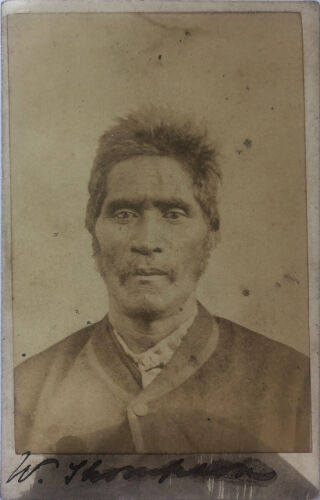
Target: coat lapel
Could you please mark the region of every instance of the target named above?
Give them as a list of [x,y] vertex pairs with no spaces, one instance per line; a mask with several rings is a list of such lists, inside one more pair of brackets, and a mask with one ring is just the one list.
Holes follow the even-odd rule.
[[187,334],[171,359],[154,381],[143,390],[139,394],[132,402],[133,405],[140,404],[147,404],[157,399],[181,385],[201,367],[210,357],[217,347],[219,336],[219,329],[216,321],[201,304],[198,304],[199,310],[197,315]]

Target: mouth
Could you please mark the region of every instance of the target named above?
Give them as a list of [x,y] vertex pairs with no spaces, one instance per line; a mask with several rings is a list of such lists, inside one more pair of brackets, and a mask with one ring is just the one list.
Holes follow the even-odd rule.
[[173,282],[172,273],[171,273],[162,269],[151,267],[145,266],[143,267],[138,267],[134,268],[128,272],[122,273],[120,277],[120,281],[121,285],[125,285],[129,279],[133,279],[137,283],[144,285],[151,285],[161,281],[165,279],[169,280],[169,282]]
[[153,277],[166,276],[169,274],[168,273],[160,269],[154,268],[137,268],[133,273],[134,276],[142,277],[140,276],[147,277]]

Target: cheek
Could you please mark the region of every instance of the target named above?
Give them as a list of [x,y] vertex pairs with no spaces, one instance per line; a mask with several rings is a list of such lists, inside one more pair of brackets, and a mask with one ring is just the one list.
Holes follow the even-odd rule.
[[119,226],[116,228],[112,225],[98,220],[95,229],[95,234],[101,250],[104,253],[109,253],[116,252],[124,248],[128,245],[128,235],[126,230],[125,232],[125,227]]
[[97,255],[98,260],[105,270],[120,269],[127,260],[128,248],[128,239],[121,227],[116,229],[97,223],[95,232],[99,248]]
[[209,246],[210,238],[210,234],[206,226],[206,228],[202,230],[198,228],[191,229],[187,231],[184,237],[180,242],[178,251],[177,252],[177,257],[186,260],[190,261],[195,264],[200,259],[203,254],[207,254]]
[[197,282],[207,267],[208,258],[209,259],[212,247],[212,239],[210,231],[207,231],[200,234],[196,230],[197,235],[192,238],[185,239],[183,246],[177,254],[177,266],[179,266],[180,272],[180,279],[182,278],[184,282],[190,282],[192,283]]

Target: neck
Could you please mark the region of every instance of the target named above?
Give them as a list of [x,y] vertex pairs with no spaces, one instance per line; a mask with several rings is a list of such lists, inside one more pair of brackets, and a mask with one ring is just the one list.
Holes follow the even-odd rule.
[[196,298],[193,296],[188,298],[186,302],[168,317],[158,318],[147,322],[143,317],[133,318],[127,315],[117,307],[117,304],[110,300],[109,309],[109,318],[112,325],[128,346],[130,350],[136,353],[143,352],[150,348],[169,335],[192,317],[196,315],[197,309]]

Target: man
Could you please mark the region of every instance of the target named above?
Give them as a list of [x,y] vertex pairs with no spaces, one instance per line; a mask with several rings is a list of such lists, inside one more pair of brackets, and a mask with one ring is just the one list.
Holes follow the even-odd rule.
[[215,159],[215,152],[204,135],[194,132],[190,123],[177,124],[175,120],[153,109],[129,115],[102,136],[90,179],[86,226],[91,234],[96,262],[109,293],[109,313],[103,320],[82,330],[27,361],[17,368],[15,378],[16,451],[38,453],[152,453],[241,452],[292,452],[309,451],[309,363],[306,357],[292,349],[222,318],[212,317],[196,299],[196,285],[216,244],[219,225],[217,190],[220,175]]

